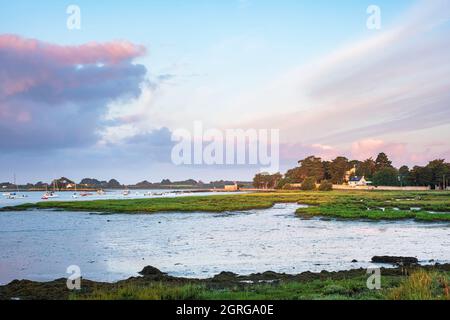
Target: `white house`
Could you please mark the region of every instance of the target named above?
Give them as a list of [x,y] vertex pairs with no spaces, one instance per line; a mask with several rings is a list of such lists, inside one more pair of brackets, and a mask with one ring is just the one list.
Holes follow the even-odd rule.
[[354,187],[362,186],[366,186],[371,183],[367,181],[364,176],[360,177],[357,177],[355,176],[351,178],[350,179],[348,183],[349,186]]
[[225,185],[224,190],[225,188],[225,192],[226,191],[232,192],[239,191],[239,187],[237,183],[233,184],[235,185]]

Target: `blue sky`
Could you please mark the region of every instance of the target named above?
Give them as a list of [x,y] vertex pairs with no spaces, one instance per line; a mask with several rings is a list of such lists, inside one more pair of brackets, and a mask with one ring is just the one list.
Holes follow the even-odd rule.
[[[344,0],[335,3],[328,0],[312,1],[257,1],[253,0],[199,1],[113,1],[44,1],[36,2],[25,0],[2,1],[2,9],[0,13],[1,29],[2,33],[13,33],[28,37],[61,44],[80,44],[91,41],[104,41],[118,39],[123,39],[149,46],[153,64],[158,63],[158,67],[173,63],[174,58],[188,55],[199,61],[207,49],[223,40],[242,35],[259,36],[272,45],[272,50],[259,58],[268,60],[280,66],[298,63],[299,59],[307,59],[326,52],[334,47],[359,38],[370,32],[364,27],[367,17],[365,10],[374,1]],[[383,23],[388,26],[415,1],[396,0],[398,1],[377,1],[377,5],[383,8]],[[70,32],[65,26],[67,16],[65,10],[69,4],[77,4],[82,9],[82,31]]]
[[[232,77],[235,85],[240,85],[240,81],[252,82],[260,78],[309,60],[346,43],[363,37],[371,32],[364,27],[367,17],[365,10],[374,1],[344,0],[338,4],[328,0],[312,1],[301,1],[295,0],[285,1],[253,0],[197,1],[113,1],[39,1],[21,0],[17,1],[2,1],[2,9],[0,13],[1,33],[12,33],[49,42],[68,45],[81,44],[91,41],[105,41],[123,39],[146,46],[149,50],[149,55],[145,59],[154,73],[161,73],[178,63],[187,63],[185,73],[201,74],[218,73],[222,76]],[[253,53],[246,55],[231,49],[224,53],[224,57],[234,64],[224,63],[209,65],[203,64],[211,49],[243,36],[243,41],[251,39],[257,44],[263,41],[267,50],[261,51],[256,57]],[[376,1],[383,9],[383,23],[388,26],[411,5],[414,1],[397,0],[399,1]],[[74,32],[65,27],[66,17],[65,10],[69,4],[77,4],[82,10],[82,30]],[[239,70],[239,79],[236,84],[235,72]]]
[[[10,141],[21,139],[33,140],[33,129],[28,138],[23,130],[9,136],[5,135],[0,163],[4,169],[0,174],[0,180],[9,180],[15,170],[24,181],[48,180],[52,177],[64,175],[76,178],[95,176],[105,179],[115,177],[124,181],[196,178],[205,179],[250,179],[254,173],[245,168],[202,168],[174,167],[165,159],[146,154],[163,152],[149,145],[138,147],[128,142],[136,136],[150,135],[150,140],[167,139],[164,130],[172,131],[181,127],[191,127],[194,120],[201,120],[212,127],[274,127],[282,129],[283,157],[285,168],[292,166],[303,156],[313,152],[328,158],[340,153],[352,157],[367,156],[382,149],[392,151],[396,163],[421,164],[429,159],[423,155],[447,156],[450,147],[442,138],[442,132],[450,132],[445,123],[432,119],[420,129],[413,118],[408,125],[402,125],[410,115],[419,115],[426,109],[434,108],[439,119],[447,119],[447,113],[440,107],[447,97],[445,92],[448,64],[443,56],[447,51],[448,17],[443,8],[448,8],[444,1],[371,1],[353,0],[331,1],[271,1],[267,0],[193,1],[5,1],[1,0],[0,33],[71,48],[93,42],[98,44],[122,41],[146,48],[146,54],[131,52],[126,70],[117,70],[117,79],[101,90],[112,93],[86,102],[86,98],[61,102],[61,108],[48,114],[63,123],[75,108],[85,128],[79,138],[68,136],[66,145],[57,141],[43,151],[35,150],[25,143],[9,149]],[[367,7],[372,4],[379,5],[382,15],[382,29],[378,31],[366,29]],[[71,31],[66,28],[66,9],[71,3],[81,7],[81,30]],[[418,87],[429,79],[435,79],[436,83],[428,92],[417,92],[418,97],[405,97],[402,90]],[[329,125],[331,136],[312,134],[308,127],[316,128]],[[364,82],[357,70],[367,70],[375,83]],[[440,70],[423,73],[428,64],[441,66]],[[364,118],[364,112],[378,108],[381,113]],[[419,49],[426,46],[436,50],[428,52],[428,61]],[[416,67],[408,66],[401,58],[409,55]],[[133,123],[118,123],[124,117],[141,119]],[[374,75],[378,72],[389,79],[389,86]],[[92,88],[85,86],[78,90],[92,94]],[[404,100],[392,106],[393,96]],[[97,132],[102,132],[98,141],[91,141]],[[98,148],[99,141],[108,145],[106,149]],[[411,68],[411,77],[400,73]],[[77,103],[93,106],[82,109]],[[35,102],[32,107],[35,113],[39,108]],[[435,105],[426,105],[430,100],[437,101]],[[118,134],[125,133],[125,138],[117,139]],[[392,76],[393,65],[398,72]],[[171,148],[167,142],[164,153]],[[2,108],[12,110],[6,103]]]

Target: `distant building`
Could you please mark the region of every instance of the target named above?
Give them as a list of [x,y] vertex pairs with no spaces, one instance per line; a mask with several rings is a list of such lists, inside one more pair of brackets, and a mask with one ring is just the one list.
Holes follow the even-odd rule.
[[366,180],[364,176],[360,177],[354,176],[355,177],[351,177],[348,182],[348,185],[352,187],[365,186],[369,185],[370,183],[370,182]]
[[239,187],[236,182],[234,185],[225,185],[224,189],[226,190],[224,191],[228,191],[230,192],[235,191],[239,191]]

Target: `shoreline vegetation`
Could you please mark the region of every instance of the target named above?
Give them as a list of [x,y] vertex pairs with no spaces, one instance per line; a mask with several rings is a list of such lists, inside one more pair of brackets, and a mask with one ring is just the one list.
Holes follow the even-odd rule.
[[54,202],[43,202],[0,208],[0,211],[23,211],[36,209],[92,212],[110,214],[116,213],[133,214],[145,214],[171,212],[212,212],[243,211],[255,209],[268,209],[279,203],[295,203],[308,206],[297,209],[296,214],[303,219],[322,218],[352,220],[367,220],[371,221],[384,220],[404,220],[411,219],[416,221],[433,222],[431,221],[442,222],[450,221],[450,193],[434,191],[419,192],[405,191],[337,191],[323,192],[311,191],[305,192],[279,191],[277,192],[250,193],[223,195],[199,196],[186,196],[171,198],[132,199]]
[[141,273],[142,277],[134,277],[114,283],[104,283],[82,279],[80,291],[69,291],[66,286],[66,279],[60,279],[48,282],[36,282],[25,280],[16,280],[4,286],[0,286],[0,300],[31,300],[35,299],[44,300],[350,300],[449,300],[450,270],[450,264],[437,264],[433,266],[418,266],[390,268],[381,268],[381,290],[369,290],[367,284],[368,276],[365,269],[331,272],[323,271],[319,273],[304,272],[296,275],[281,274],[270,271],[246,276],[242,276],[228,272],[223,272],[209,279],[192,279],[172,277],[151,266],[146,267]]
[[199,180],[190,179],[182,181],[172,181],[166,178],[160,182],[150,182],[146,180],[133,184],[123,184],[114,178],[107,181],[100,180],[93,178],[85,178],[78,182],[65,177],[61,177],[48,183],[42,181],[35,183],[19,184],[8,182],[0,183],[0,189],[5,192],[14,192],[18,190],[31,192],[36,191],[45,191],[49,189],[53,189],[59,192],[89,191],[106,190],[122,190],[126,189],[135,190],[172,190],[176,189],[181,190],[202,190],[223,189],[227,186],[231,186],[236,184],[241,187],[252,188],[252,182],[240,181],[229,181],[221,180],[217,181],[203,182]]
[[[83,279],[81,291],[68,291],[65,278],[47,282],[37,282],[26,280],[16,280],[4,286],[0,286],[0,300],[27,300],[31,299],[50,300],[325,300],[449,300],[450,272],[450,264],[437,264],[424,267],[416,264],[381,269],[382,281],[382,290],[368,290],[367,285],[368,276],[366,269],[361,269],[333,272],[323,271],[319,273],[305,272],[296,275],[282,274],[270,271],[246,276],[242,276],[227,272],[223,272],[210,279],[193,279],[172,277],[150,266],[145,267],[140,276],[113,283],[96,282]],[[270,208],[278,203],[296,203],[300,205],[295,214],[301,219],[310,219],[314,218],[369,221],[410,219],[420,222],[450,222],[450,193],[442,191],[336,191],[327,192],[311,191],[284,191],[203,196],[186,196],[170,198],[129,199],[57,202],[43,202],[0,208],[0,211],[54,210],[59,211],[78,211],[103,214],[147,214],[171,212],[223,212]],[[376,257],[387,261],[384,257]]]

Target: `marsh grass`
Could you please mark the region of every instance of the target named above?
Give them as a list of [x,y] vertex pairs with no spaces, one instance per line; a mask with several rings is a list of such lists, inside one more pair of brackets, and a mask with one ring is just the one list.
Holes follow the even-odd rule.
[[[96,290],[89,294],[73,294],[69,299],[76,300],[351,300],[364,300],[383,299],[387,290],[373,291],[366,288],[366,277],[360,276],[351,278],[338,280],[328,279],[317,279],[310,281],[293,281],[270,284],[233,285],[220,288],[216,287],[212,288],[205,285],[197,284],[187,284],[181,285],[162,283],[156,283],[144,286],[134,285],[128,285],[105,289]],[[384,281],[390,287],[400,283],[398,277],[386,277]]]
[[[442,192],[424,192],[420,193],[410,192],[367,192],[363,193],[341,193],[341,196],[335,197],[318,205],[307,208],[300,208],[296,211],[298,215],[305,218],[318,217],[326,217],[352,220],[357,219],[361,219],[374,221],[381,220],[400,220],[413,219],[417,221],[439,221],[443,222],[450,221],[450,193]],[[417,210],[412,210],[412,208],[420,208]],[[438,213],[431,213],[427,211],[433,211]]]
[[412,274],[397,287],[393,289],[388,293],[387,298],[394,300],[450,300],[449,290],[450,282],[450,278],[448,274],[433,272],[428,272],[420,270]]
[[450,272],[434,271],[418,269],[409,276],[399,275],[382,276],[382,290],[369,290],[366,285],[367,275],[355,275],[340,279],[324,278],[296,281],[282,281],[278,283],[266,284],[257,283],[253,284],[229,284],[209,286],[205,284],[193,283],[182,284],[158,282],[143,284],[127,284],[98,288],[89,293],[72,294],[68,299],[75,300],[449,300]]
[[[309,205],[311,207],[298,209],[297,214],[303,218],[322,217],[345,219],[384,220],[396,220],[413,219],[419,221],[450,221],[450,193],[446,192],[372,191],[292,192],[281,192],[221,195],[205,196],[192,196],[168,198],[114,200],[79,201],[65,202],[42,202],[35,204],[27,204],[0,209],[0,211],[39,209],[50,209],[72,211],[81,211],[107,213],[123,213],[134,214],[166,212],[216,212],[239,211],[255,209],[267,209],[278,203],[296,203]],[[419,208],[419,210],[412,210],[412,208]]]
[[194,284],[178,285],[173,285],[161,283],[153,283],[145,286],[133,285],[129,284],[115,287],[107,290],[103,289],[95,289],[92,293],[87,295],[73,294],[68,298],[71,300],[192,300],[197,298],[204,290],[203,286]]

